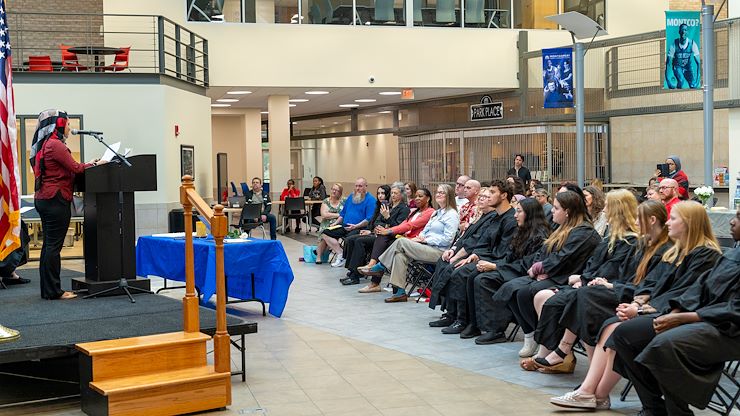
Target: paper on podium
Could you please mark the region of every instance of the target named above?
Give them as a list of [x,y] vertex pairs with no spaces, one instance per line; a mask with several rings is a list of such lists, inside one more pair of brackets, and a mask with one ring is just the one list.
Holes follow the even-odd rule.
[[[105,153],[103,155],[100,159],[100,160],[104,160],[108,162],[111,162],[115,156],[115,152],[119,152],[120,154],[119,150],[121,143],[117,142],[110,145],[110,148],[114,151],[113,153],[110,149],[106,149]],[[133,149],[129,148],[125,148],[124,152],[122,154],[124,157],[128,155],[131,151]]]

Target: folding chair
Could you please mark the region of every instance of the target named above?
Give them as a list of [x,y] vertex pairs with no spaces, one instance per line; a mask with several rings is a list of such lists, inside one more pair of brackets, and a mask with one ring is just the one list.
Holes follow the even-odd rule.
[[713,398],[708,405],[707,408],[724,416],[729,416],[734,408],[740,409],[740,404],[737,402],[740,397],[740,384],[737,379],[737,373],[740,366],[740,361],[732,361],[726,363],[721,375],[720,382],[715,389]]
[[303,197],[293,198],[287,197],[285,200],[283,215],[283,229],[285,230],[290,219],[296,219],[299,221],[298,225],[300,228],[300,221],[305,218],[307,227],[306,228],[306,234],[309,234],[310,228],[310,220],[309,215],[306,209],[305,199]]
[[251,231],[256,228],[261,228],[263,236],[263,239],[266,239],[266,231],[264,227],[264,223],[261,219],[261,212],[262,204],[257,203],[255,204],[245,204],[242,209],[241,216],[239,224],[233,225],[232,226],[246,232],[251,238]]
[[[411,261],[408,266],[406,273],[406,279],[407,285],[411,285],[407,293],[413,293],[415,288],[419,287],[422,295],[430,285],[432,281],[435,265],[431,263],[426,263],[418,261]],[[420,296],[416,300],[417,304],[422,296]]]

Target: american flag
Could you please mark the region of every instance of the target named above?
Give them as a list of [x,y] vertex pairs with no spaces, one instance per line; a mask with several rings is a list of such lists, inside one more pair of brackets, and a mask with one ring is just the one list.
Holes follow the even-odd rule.
[[0,203],[1,207],[0,216],[0,235],[4,239],[0,249],[0,261],[20,246],[20,201],[19,197],[20,179],[18,164],[17,137],[13,90],[12,85],[12,65],[10,39],[4,0],[0,0],[0,140],[0,175]]

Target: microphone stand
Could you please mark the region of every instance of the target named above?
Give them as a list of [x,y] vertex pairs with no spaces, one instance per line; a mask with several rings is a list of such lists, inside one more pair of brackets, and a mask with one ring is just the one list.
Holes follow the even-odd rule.
[[[88,294],[82,298],[86,299],[106,295],[120,290],[124,292],[128,297],[131,303],[137,303],[132,295],[131,290],[137,293],[146,293],[153,294],[153,292],[148,290],[129,285],[123,274],[124,265],[123,259],[123,255],[119,255],[121,275],[119,280],[117,286],[112,287],[93,294]],[[132,166],[125,156],[112,149],[104,140],[102,134],[90,133],[94,137],[109,150],[114,154],[115,159],[118,159],[118,166],[120,169],[122,164],[128,167]],[[124,248],[123,227],[123,192],[118,190],[118,210],[119,238],[120,250]]]

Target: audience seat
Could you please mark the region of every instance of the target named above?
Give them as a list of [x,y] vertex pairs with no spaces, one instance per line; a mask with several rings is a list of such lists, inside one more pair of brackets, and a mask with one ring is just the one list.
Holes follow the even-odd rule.
[[50,56],[29,56],[29,71],[48,72],[52,72],[53,70],[52,64]]

